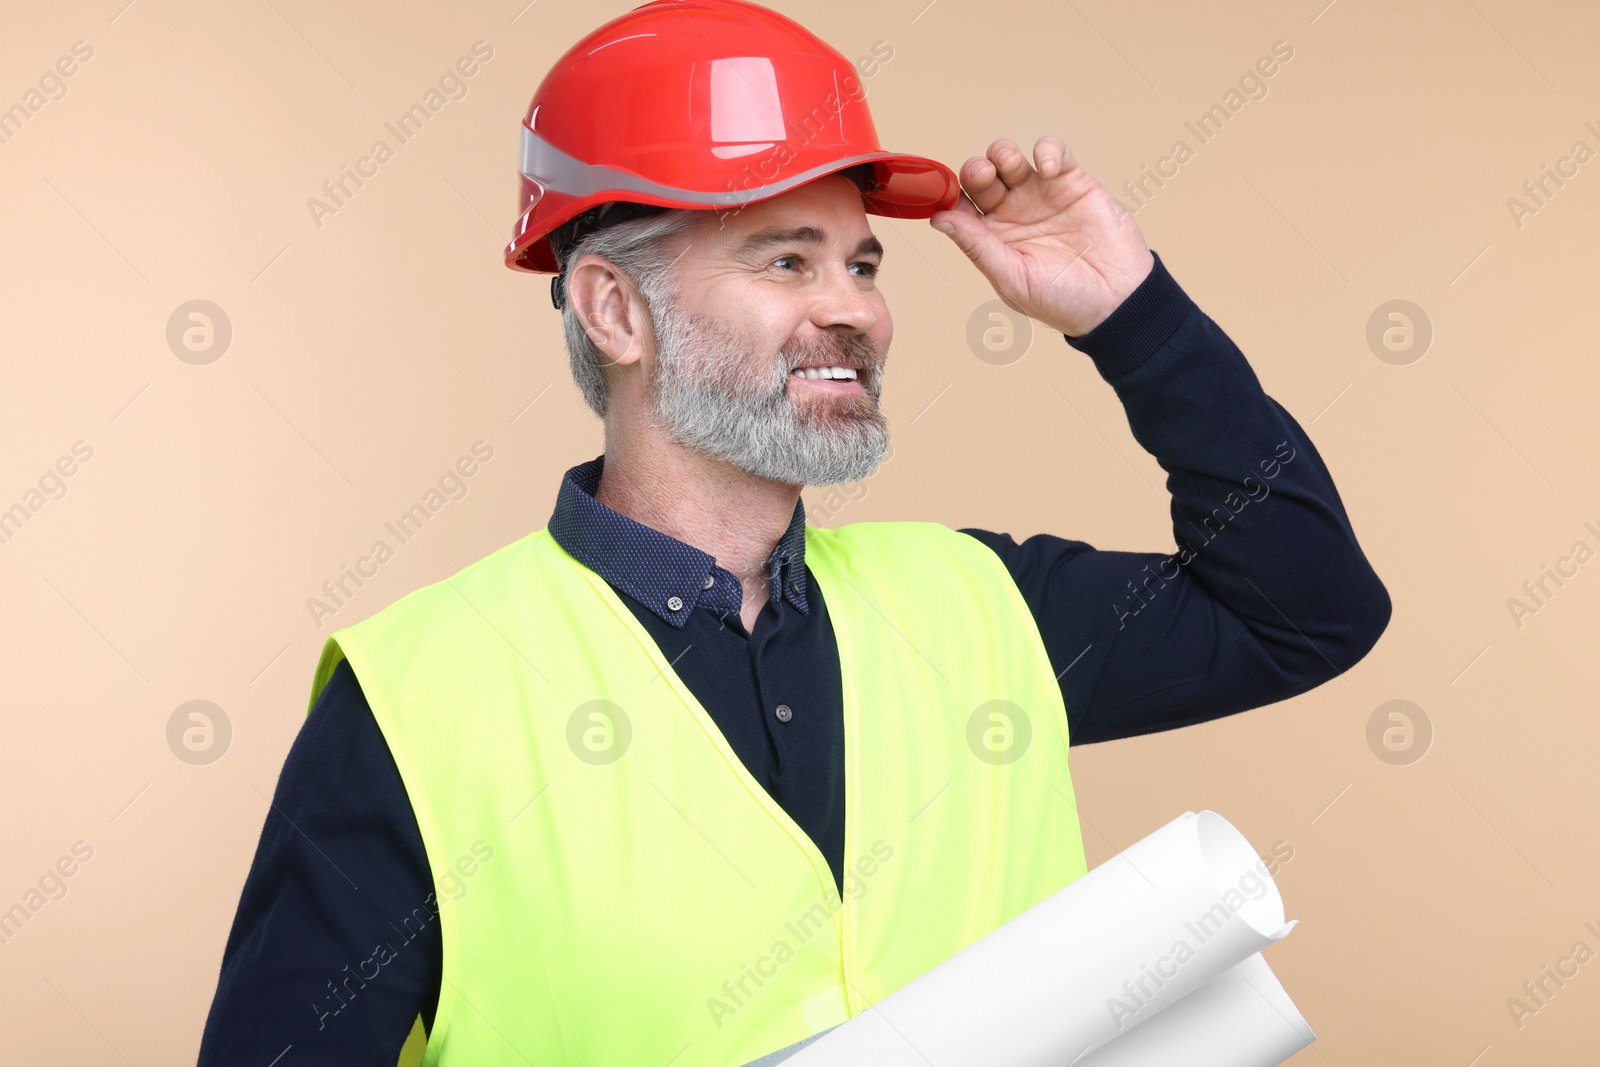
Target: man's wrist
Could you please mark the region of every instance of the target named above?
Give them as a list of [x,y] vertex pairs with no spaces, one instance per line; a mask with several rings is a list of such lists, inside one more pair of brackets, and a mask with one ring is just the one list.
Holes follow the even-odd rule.
[[1109,380],[1133,370],[1166,344],[1190,313],[1199,310],[1166,269],[1159,255],[1152,250],[1155,266],[1133,292],[1117,306],[1107,318],[1081,337],[1063,336],[1073,348],[1090,356],[1102,376]]

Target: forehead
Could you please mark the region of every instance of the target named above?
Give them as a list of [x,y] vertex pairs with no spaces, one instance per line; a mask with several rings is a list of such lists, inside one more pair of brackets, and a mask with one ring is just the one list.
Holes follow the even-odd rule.
[[852,249],[873,238],[857,185],[845,176],[834,174],[809,182],[784,194],[747,205],[727,214],[710,213],[696,243],[706,254],[719,258],[733,258],[765,250],[775,243],[836,244]]

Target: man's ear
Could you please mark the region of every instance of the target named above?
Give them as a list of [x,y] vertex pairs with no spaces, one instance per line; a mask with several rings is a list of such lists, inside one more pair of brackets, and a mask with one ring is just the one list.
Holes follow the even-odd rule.
[[626,365],[639,361],[643,351],[644,337],[642,331],[648,318],[642,296],[629,280],[608,261],[597,255],[584,255],[568,267],[566,287],[567,299],[592,342],[612,365]]

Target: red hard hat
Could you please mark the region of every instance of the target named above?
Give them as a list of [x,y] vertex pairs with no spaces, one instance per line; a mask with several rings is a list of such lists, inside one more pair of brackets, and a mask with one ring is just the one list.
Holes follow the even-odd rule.
[[870,180],[863,185],[863,208],[872,215],[921,219],[954,206],[961,192],[956,174],[937,160],[882,151],[855,65],[795,21],[748,0],[653,0],[601,26],[564,54],[537,88],[522,127],[522,210],[505,253],[508,268],[554,274],[558,269],[547,235],[582,212],[612,201],[676,208],[734,210],[859,164],[870,164]]

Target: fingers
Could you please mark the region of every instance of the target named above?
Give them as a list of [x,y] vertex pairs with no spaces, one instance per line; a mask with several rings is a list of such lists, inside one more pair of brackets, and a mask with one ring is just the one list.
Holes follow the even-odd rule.
[[960,198],[952,210],[934,213],[929,222],[936,228],[949,235],[959,249],[971,259],[985,275],[993,280],[1000,277],[1004,267],[1006,252],[1004,244],[985,222],[978,209],[965,198]]
[[993,163],[985,157],[972,157],[962,167],[959,173],[961,184],[968,197],[984,213],[990,212],[1001,202],[1007,191]]
[[1002,137],[990,145],[985,156],[970,158],[962,169],[961,176],[964,187],[976,206],[986,214],[997,207],[1009,191],[1022,185],[1033,173],[1032,167],[1013,141]]
[[1070,150],[1061,139],[1054,136],[1040,137],[1034,148],[1035,166],[1040,177],[1047,179],[1055,178],[1075,164]]
[[1021,188],[1036,178],[1053,179],[1076,164],[1071,153],[1061,138],[1047,136],[1039,139],[1034,148],[1034,159],[1038,172],[1014,141],[1008,138],[998,139],[990,145],[985,156],[973,156],[963,166],[959,175],[963,187],[976,206],[985,213],[989,213],[1003,201],[1008,192]]
[[1015,143],[1009,139],[1000,139],[990,146],[988,155],[998,170],[999,176],[1009,188],[1015,189],[1026,183],[1035,173],[1026,156]]

